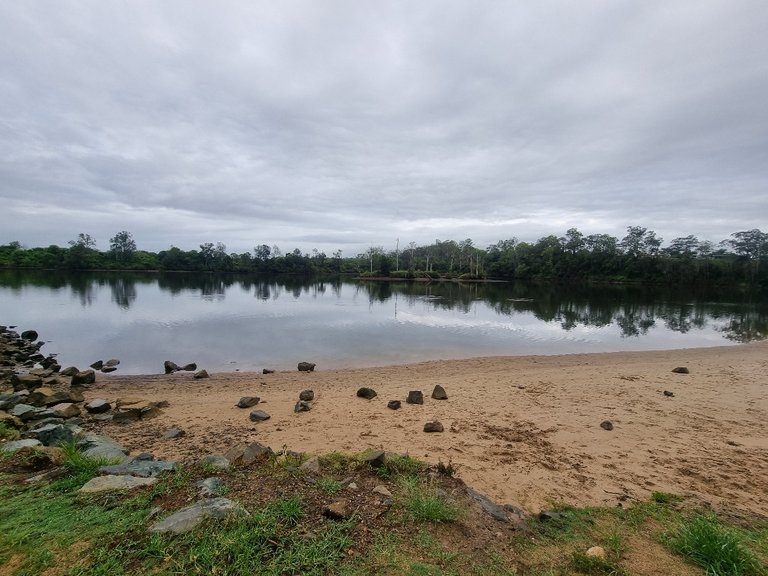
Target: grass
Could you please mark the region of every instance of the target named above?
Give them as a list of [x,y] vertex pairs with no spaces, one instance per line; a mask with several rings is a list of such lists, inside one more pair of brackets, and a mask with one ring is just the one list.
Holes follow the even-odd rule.
[[343,490],[344,486],[341,482],[331,478],[321,478],[317,480],[316,486],[322,491],[327,494],[335,494]]
[[4,422],[0,422],[0,439],[4,439],[9,441],[16,440],[20,438],[20,434],[18,430],[14,428],[9,426]]
[[432,484],[410,477],[404,477],[400,482],[399,487],[401,495],[401,504],[411,520],[418,522],[454,522],[458,520],[460,515],[459,508],[449,501],[446,496]]
[[651,498],[652,501],[661,504],[666,504],[668,505],[677,503],[683,501],[685,498],[681,496],[669,493],[663,492],[653,492]]
[[765,568],[747,547],[744,538],[736,528],[726,526],[713,514],[700,514],[682,521],[667,542],[670,548],[705,569],[708,575],[719,576],[748,576],[766,574]]

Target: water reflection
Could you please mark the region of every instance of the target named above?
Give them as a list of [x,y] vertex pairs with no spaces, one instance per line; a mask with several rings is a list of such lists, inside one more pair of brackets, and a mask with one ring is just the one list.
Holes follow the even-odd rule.
[[[1,271],[0,276],[0,293],[12,293],[23,298],[24,289],[49,288],[53,294],[69,290],[72,299],[85,308],[96,306],[102,287],[109,287],[112,304],[124,311],[130,310],[143,298],[152,300],[158,292],[175,296],[184,295],[210,302],[224,303],[228,294],[245,293],[264,303],[275,302],[282,298],[297,301],[334,298],[344,305],[348,302],[367,301],[369,307],[391,305],[393,318],[398,311],[414,310],[442,312],[471,316],[479,305],[504,319],[533,318],[568,333],[584,328],[617,327],[621,338],[630,339],[640,338],[660,329],[680,335],[707,329],[720,333],[728,340],[741,343],[768,338],[768,302],[752,293],[736,289],[716,288],[701,290],[649,286],[587,285],[561,285],[542,283],[421,283],[359,281],[337,278],[307,280],[300,277],[219,276],[212,274],[179,273],[175,274],[129,273],[78,274],[55,272]],[[463,323],[471,325],[471,319],[464,318]]]

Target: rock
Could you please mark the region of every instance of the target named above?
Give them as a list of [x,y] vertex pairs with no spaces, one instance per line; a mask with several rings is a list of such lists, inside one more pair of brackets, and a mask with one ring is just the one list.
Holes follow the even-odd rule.
[[355,482],[351,482],[345,487],[349,490],[353,491],[357,491],[358,490],[358,486]]
[[40,376],[32,374],[23,374],[21,375],[14,375],[11,379],[12,384],[15,391],[25,390],[33,390],[43,385],[43,380]]
[[249,408],[259,403],[260,399],[259,397],[251,396],[241,397],[236,406],[239,408]]
[[413,404],[423,404],[423,395],[422,391],[416,390],[414,391],[409,391],[408,395],[406,399],[406,403]]
[[605,430],[610,431],[614,429],[614,426],[612,422],[608,420],[604,420],[604,421],[600,423],[600,427],[604,429]]
[[103,373],[111,373],[117,370],[117,368],[113,366],[105,366],[99,370]]
[[195,363],[190,363],[185,365],[180,369],[183,371],[190,371],[194,372],[197,368],[197,364]]
[[93,414],[99,414],[107,412],[111,409],[111,404],[107,400],[101,399],[94,399],[85,406],[86,412]]
[[386,456],[384,450],[373,450],[366,454],[363,458],[363,462],[369,465],[374,468],[379,468],[384,465]]
[[14,406],[9,412],[9,414],[19,419],[23,422],[29,421],[35,417],[38,413],[39,409],[33,406],[27,404],[19,403]]
[[269,459],[274,453],[271,448],[260,443],[255,442],[248,445],[244,450],[240,458],[240,462],[244,465],[249,465],[255,462],[263,461]]
[[146,452],[142,452],[135,456],[131,461],[135,462],[142,461],[154,461],[155,459],[154,455],[152,453]]
[[677,367],[672,370],[673,373],[685,374],[689,374],[689,369],[686,367]]
[[55,391],[48,387],[43,386],[28,395],[28,402],[36,406],[52,406],[57,404],[81,401],[82,396],[73,395],[71,392],[63,390],[59,391]]
[[95,493],[113,491],[131,490],[140,487],[154,485],[159,479],[152,477],[141,477],[127,476],[111,475],[93,478],[80,488],[78,492],[87,493]]
[[674,397],[674,393],[670,391],[666,390],[664,390],[663,393],[664,396],[669,397]]
[[0,411],[0,424],[4,425],[5,427],[19,429],[23,427],[23,423],[20,418],[5,412]]
[[146,419],[150,419],[158,416],[163,413],[159,408],[162,402],[151,402],[139,399],[118,399],[116,406],[116,411],[113,417],[113,422],[118,423],[128,423]]
[[315,456],[309,459],[305,462],[301,464],[299,468],[304,471],[316,474],[319,474],[321,470],[319,458]]
[[226,487],[224,481],[217,477],[210,477],[197,482],[197,487],[201,489],[198,494],[200,498],[207,498],[219,496],[223,493]]
[[502,506],[494,502],[484,495],[467,486],[466,491],[469,496],[476,501],[487,514],[496,520],[503,523],[510,523],[509,513],[512,512],[518,516],[517,520],[522,520],[524,513],[518,508],[511,506]]
[[27,433],[30,437],[35,438],[41,442],[45,446],[55,446],[72,442],[74,435],[73,431],[70,427],[60,424],[48,424],[31,430]]
[[603,560],[607,558],[607,554],[605,549],[599,546],[593,546],[586,551],[586,556],[591,557],[597,558]]
[[66,419],[75,417],[80,416],[80,408],[76,405],[72,403],[61,403],[52,407],[52,409],[54,416]]
[[359,397],[364,398],[369,400],[377,396],[376,391],[371,388],[366,387],[362,387],[358,389],[356,394],[358,398]]
[[95,370],[101,370],[104,366],[104,361],[103,363],[102,359],[91,364],[90,367],[91,368]]
[[346,500],[339,500],[323,507],[322,511],[322,515],[333,520],[345,520],[349,518],[351,513],[349,505]]
[[115,358],[107,360],[104,364],[104,366],[110,367],[114,367],[120,364],[120,360],[118,359],[113,359]]
[[148,530],[153,533],[166,533],[179,534],[187,532],[195,528],[206,519],[223,519],[233,514],[250,515],[241,505],[225,498],[218,497],[204,500],[179,510],[168,517],[152,525]]
[[401,401],[399,400],[390,400],[387,405],[387,408],[394,410],[397,410],[401,408]]
[[262,373],[266,375],[267,374],[272,374],[276,371],[275,370],[263,368]]
[[250,413],[249,417],[251,421],[258,422],[267,420],[271,418],[270,414],[262,410],[255,410]]
[[312,403],[300,400],[295,404],[294,408],[294,412],[297,413],[301,412],[310,411],[312,407]]
[[95,383],[96,379],[94,370],[85,370],[87,371],[79,372],[72,376],[71,383],[72,386],[86,385],[90,384]]
[[202,369],[194,373],[193,378],[196,379],[203,379],[210,378],[209,374],[208,373],[205,369]]
[[442,424],[437,421],[432,421],[434,422],[429,422],[425,424],[423,430],[428,433],[443,432],[444,428]]
[[11,454],[23,448],[33,448],[38,447],[43,445],[39,440],[35,439],[23,439],[21,440],[10,441],[0,445],[0,451],[7,454]]
[[438,384],[434,388],[431,397],[438,400],[444,400],[449,399],[445,390],[442,386]]
[[21,338],[24,340],[32,342],[38,339],[38,333],[34,330],[26,330],[21,333]]
[[19,467],[30,470],[40,470],[62,465],[63,460],[63,454],[60,448],[41,446],[26,446],[14,451],[14,457]]
[[310,372],[314,371],[316,364],[308,362],[299,362],[298,365],[298,370],[304,372]]
[[178,464],[174,461],[150,460],[134,460],[129,462],[125,463],[100,467],[98,471],[102,475],[125,475],[141,477],[153,477],[157,476],[163,472],[176,470]]
[[186,434],[184,430],[177,428],[172,428],[163,435],[162,439],[175,439],[183,437]]
[[216,469],[220,469],[224,470],[229,469],[231,464],[228,458],[221,454],[214,454],[203,457],[199,462],[199,464],[204,467],[208,467]]
[[180,367],[175,363],[171,361],[167,360],[164,363],[164,368],[165,374],[169,374],[180,370]]
[[541,511],[538,515],[538,520],[542,522],[557,520],[561,520],[565,518],[564,514],[559,512],[547,511]]
[[387,498],[391,498],[392,494],[385,486],[381,485],[377,485],[377,486],[373,488],[372,492],[378,494]]
[[59,371],[60,376],[70,377],[74,376],[80,372],[79,369],[73,366],[71,366]]
[[111,438],[107,436],[88,433],[78,440],[77,445],[83,454],[91,458],[100,458],[119,462],[123,462],[127,460],[128,450]]
[[314,400],[314,394],[313,390],[303,390],[299,395],[299,399],[302,401],[310,402]]

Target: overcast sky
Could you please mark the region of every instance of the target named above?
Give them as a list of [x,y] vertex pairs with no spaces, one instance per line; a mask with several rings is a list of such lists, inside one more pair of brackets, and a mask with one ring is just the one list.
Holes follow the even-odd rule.
[[203,242],[225,242],[229,251],[244,252],[261,243],[354,255],[369,246],[470,238],[479,248],[512,236],[529,241],[576,226],[584,233],[609,233],[621,238],[629,225],[647,226],[668,240],[691,233],[716,242],[739,230],[768,229],[768,3],[764,0],[445,1],[280,1],[0,0],[0,245],[16,240],[27,246],[65,245],[81,231],[92,235],[103,250],[117,231],[130,230],[140,249],[196,248]]

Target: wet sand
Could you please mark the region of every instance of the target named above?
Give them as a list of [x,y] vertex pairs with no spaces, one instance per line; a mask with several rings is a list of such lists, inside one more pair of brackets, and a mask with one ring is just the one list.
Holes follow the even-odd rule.
[[[464,481],[502,503],[513,503],[534,512],[560,501],[575,505],[615,505],[623,495],[646,500],[654,490],[688,495],[716,506],[745,510],[768,516],[768,342],[737,346],[646,352],[479,358],[360,369],[324,370],[319,365],[316,372],[240,373],[213,373],[210,379],[194,380],[191,373],[143,376],[103,376],[88,390],[87,399],[133,397],[170,402],[161,417],[129,425],[106,424],[102,429],[135,452],[150,451],[159,456],[196,460],[206,454],[221,452],[239,442],[257,441],[272,447],[305,452],[356,451],[379,448],[453,466]],[[311,412],[293,413],[294,405],[303,389],[312,389],[316,395]],[[257,395],[263,401],[251,410],[234,407],[239,397]],[[251,423],[248,413],[256,408],[269,412],[270,421]],[[371,401],[355,397],[358,387],[373,387],[379,395]],[[409,390],[424,391],[424,405],[405,404]],[[438,419],[445,427],[444,433],[423,433],[424,423]],[[174,441],[160,438],[171,427],[183,428],[187,435]],[[448,400],[434,400],[429,396],[437,383],[446,388]],[[388,399],[403,400],[401,410],[386,408]],[[676,366],[688,367],[690,374],[672,373]],[[609,419],[615,428],[608,432],[599,425]]]

